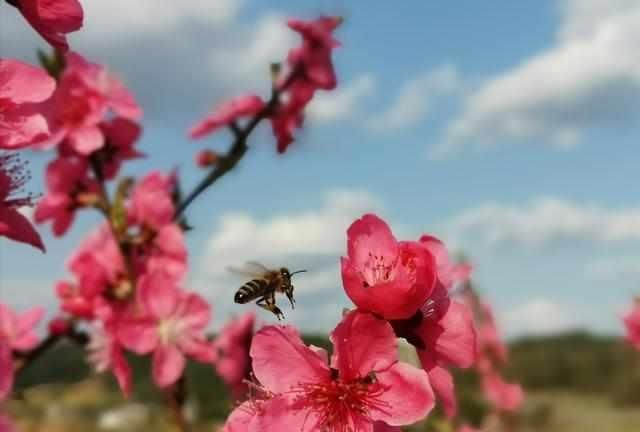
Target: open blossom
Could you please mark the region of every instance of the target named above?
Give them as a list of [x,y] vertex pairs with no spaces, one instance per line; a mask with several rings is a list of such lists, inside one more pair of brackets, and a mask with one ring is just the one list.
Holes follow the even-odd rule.
[[12,357],[12,351],[25,352],[34,348],[38,343],[38,338],[33,329],[41,319],[44,314],[44,309],[40,308],[34,308],[21,314],[16,313],[6,305],[0,303],[0,401],[4,399],[10,392],[13,385],[13,379],[14,369]]
[[201,121],[191,128],[189,134],[192,139],[196,139],[201,138],[213,132],[222,127],[227,126],[243,117],[254,116],[264,109],[265,104],[261,98],[253,94],[249,94],[235,98],[222,104]]
[[214,348],[217,350],[218,356],[215,366],[217,372],[231,390],[235,397],[239,397],[247,391],[245,381],[248,378],[251,371],[251,360],[249,356],[249,352],[253,336],[255,321],[255,312],[249,312],[239,317],[233,319],[222,328],[214,343]]
[[331,337],[335,350],[329,366],[327,353],[320,348],[305,346],[296,330],[288,326],[267,326],[254,335],[251,351],[255,376],[272,397],[266,401],[251,423],[255,427],[247,430],[274,431],[286,430],[307,431],[329,430],[334,431],[372,431],[375,423],[397,426],[411,424],[425,417],[433,407],[434,399],[427,375],[424,371],[398,361],[396,341],[392,328],[387,322],[368,313],[353,311],[344,317],[342,322],[332,332]]
[[157,230],[172,222],[175,211],[175,207],[172,199],[172,195],[175,185],[175,176],[172,174],[166,175],[154,170],[137,183],[132,193],[129,209],[129,215],[132,222]]
[[105,145],[97,155],[102,165],[103,174],[106,179],[112,179],[116,177],[123,162],[129,160],[143,157],[145,155],[138,151],[134,146],[141,133],[141,128],[137,123],[122,117],[118,117],[101,123],[100,128],[106,139]]
[[486,398],[500,411],[513,412],[518,410],[521,406],[524,400],[524,393],[520,384],[512,384],[505,382],[496,372],[489,372],[482,375],[482,388]]
[[210,343],[206,340],[205,331],[210,319],[210,308],[204,299],[194,293],[187,293],[179,289],[172,278],[159,271],[143,276],[138,284],[138,296],[143,312],[140,317],[133,312],[119,322],[118,339],[123,346],[139,354],[153,353],[152,371],[154,380],[159,387],[167,387],[176,382],[182,374],[186,363],[185,354],[203,362],[214,362],[215,353]]
[[375,215],[367,214],[352,224],[348,230],[348,257],[342,257],[342,279],[347,294],[359,309],[377,313],[387,319],[405,319],[411,317],[427,301],[435,286],[437,279],[436,265],[433,255],[417,242],[397,241],[386,223]]
[[49,133],[49,127],[45,117],[41,114],[42,108],[41,103],[50,97],[55,88],[55,81],[43,70],[14,59],[0,59],[0,149],[16,149],[29,146],[48,137]]
[[86,160],[74,157],[61,157],[51,162],[47,167],[46,172],[47,194],[39,201],[34,215],[36,222],[41,223],[52,219],[53,227],[53,233],[57,236],[63,235],[68,229],[74,220],[76,210],[84,205],[84,199],[95,195],[99,189],[96,182],[88,178],[88,164]]
[[6,0],[11,4],[17,8],[28,22],[46,41],[56,48],[65,51],[69,48],[66,38],[66,34],[79,30],[82,26],[83,22],[83,10],[78,0]]
[[19,208],[32,205],[31,196],[15,196],[23,192],[22,188],[26,183],[30,177],[25,170],[25,166],[15,154],[0,154],[0,236],[31,245],[43,251],[45,250],[44,245],[38,233],[27,218],[19,212]]
[[141,110],[130,93],[118,79],[113,76],[102,66],[89,62],[77,53],[69,52],[66,56],[66,65],[55,92],[47,103],[47,116],[49,120],[52,135],[49,140],[38,144],[38,148],[47,148],[58,144],[62,142],[72,150],[82,155],[87,155],[105,146],[105,136],[100,126],[106,114],[111,111],[118,117],[133,121],[138,120],[142,114]]
[[623,317],[623,321],[626,328],[626,338],[629,343],[638,350],[640,350],[640,301],[636,300],[634,304],[632,309]]

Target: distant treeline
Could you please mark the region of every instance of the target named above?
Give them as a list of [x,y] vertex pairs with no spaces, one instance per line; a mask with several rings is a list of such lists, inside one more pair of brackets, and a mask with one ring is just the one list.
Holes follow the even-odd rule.
[[[626,404],[640,404],[640,353],[634,352],[619,338],[597,336],[584,332],[573,332],[560,335],[524,338],[510,343],[511,361],[506,376],[519,382],[528,390],[561,390],[610,394],[614,402]],[[17,389],[23,389],[36,384],[49,383],[67,383],[79,381],[91,374],[84,360],[84,352],[77,347],[61,343],[20,374]],[[229,400],[223,384],[210,366],[193,363],[188,366],[187,377],[191,395],[196,396],[202,417],[223,417],[234,402]],[[131,357],[131,362],[134,369],[134,399],[160,402],[162,396],[151,384],[148,360]],[[475,392],[478,386],[473,373],[457,373],[457,388],[462,395]],[[306,341],[315,345],[330,348],[329,340],[324,336],[306,335]],[[110,376],[106,378],[117,392],[117,388]]]

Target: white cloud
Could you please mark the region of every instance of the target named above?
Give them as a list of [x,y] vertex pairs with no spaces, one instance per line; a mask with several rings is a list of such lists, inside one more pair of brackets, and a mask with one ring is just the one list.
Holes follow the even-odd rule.
[[350,82],[338,87],[336,90],[329,92],[319,92],[314,97],[306,112],[311,120],[321,123],[345,120],[355,115],[359,111],[361,102],[375,90],[376,84],[374,77],[368,74],[359,77]]
[[85,14],[85,23],[82,32],[86,37],[104,39],[129,38],[133,35],[180,31],[180,28],[195,23],[211,26],[222,26],[230,23],[236,16],[244,2],[240,0],[190,0],[184,1],[132,0],[120,0],[98,1],[94,0],[83,2]]
[[383,131],[414,126],[423,120],[430,110],[435,98],[459,89],[460,79],[456,69],[451,65],[442,65],[404,83],[394,101],[387,110],[372,117],[368,123],[369,127],[375,131]]
[[[275,216],[267,219],[259,218],[244,212],[230,212],[221,216],[218,224],[211,235],[192,286],[214,300],[217,324],[234,314],[254,305],[235,305],[232,300],[235,290],[245,281],[227,271],[228,266],[238,267],[247,261],[259,261],[270,267],[286,266],[293,270],[305,268],[309,271],[295,277],[296,297],[298,301],[295,311],[289,311],[286,300],[278,299],[288,321],[307,329],[330,329],[339,317],[343,306],[347,304],[340,280],[339,258],[346,250],[346,230],[352,222],[366,212],[378,211],[382,208],[378,200],[366,191],[358,190],[333,190],[326,194],[322,204],[319,208]],[[271,316],[265,311],[263,316],[271,320]]]
[[640,2],[619,0],[567,0],[564,4],[564,20],[554,44],[547,49],[534,55],[517,66],[487,81],[466,99],[462,113],[449,124],[444,142],[433,151],[436,156],[449,154],[469,145],[482,148],[502,142],[541,141],[562,148],[568,148],[578,144],[583,132],[588,126],[621,123],[639,109],[640,81]]
[[249,84],[268,89],[271,85],[270,81],[269,68],[271,63],[284,61],[288,52],[297,42],[298,38],[294,32],[286,26],[286,18],[278,14],[269,14],[261,17],[254,26],[235,33],[229,40],[227,45],[220,45],[209,53],[210,64],[212,72],[220,74],[216,77],[230,85],[241,86]]
[[510,337],[515,335],[530,334],[547,334],[560,332],[579,327],[579,323],[576,319],[576,315],[572,310],[553,301],[545,298],[537,298],[507,310],[503,309],[498,318],[502,328],[505,330],[505,336]]
[[499,204],[488,204],[469,209],[450,219],[446,224],[446,230],[456,244],[478,243],[488,247],[497,247],[507,244],[516,244],[532,248],[540,248],[561,241],[631,242],[640,240],[640,208],[609,209],[592,205],[581,205],[557,198],[541,197],[519,206]]

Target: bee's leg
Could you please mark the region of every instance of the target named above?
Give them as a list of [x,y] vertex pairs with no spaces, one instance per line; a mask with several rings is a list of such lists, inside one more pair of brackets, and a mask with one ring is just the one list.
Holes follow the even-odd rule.
[[292,309],[295,309],[295,300],[293,296],[293,291],[292,289],[288,289],[285,293],[287,297],[290,302]]
[[284,319],[284,315],[280,309],[276,306],[275,301],[275,296],[273,294],[262,297],[255,303],[262,308],[267,310],[275,314],[278,320]]

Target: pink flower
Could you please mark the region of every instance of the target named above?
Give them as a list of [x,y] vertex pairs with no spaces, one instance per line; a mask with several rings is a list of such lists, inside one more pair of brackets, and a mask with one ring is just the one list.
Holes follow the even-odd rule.
[[159,387],[167,387],[176,382],[182,374],[186,363],[185,354],[204,362],[211,362],[215,360],[214,350],[205,338],[205,331],[210,318],[210,309],[206,301],[196,294],[183,292],[176,286],[173,279],[158,270],[141,278],[138,284],[138,292],[139,302],[144,312],[140,317],[133,315],[123,318],[118,329],[118,339],[123,346],[139,354],[147,354],[153,352],[153,379]]
[[420,243],[430,251],[435,258],[437,267],[438,279],[439,283],[443,285],[448,291],[456,284],[464,282],[469,279],[472,269],[470,265],[465,263],[459,264],[452,262],[446,247],[442,241],[430,235],[424,235],[419,239]]
[[17,60],[9,59],[0,59],[0,149],[16,149],[29,146],[48,137],[49,133],[48,123],[41,112],[41,103],[50,97],[55,88],[55,80],[48,75],[42,70]]
[[18,9],[33,28],[49,43],[56,48],[65,51],[69,48],[66,38],[66,34],[79,30],[82,26],[83,22],[83,11],[80,3],[76,0],[8,0],[10,4],[14,5]]
[[66,55],[66,66],[62,74],[57,88],[52,97],[47,104],[48,115],[52,134],[51,138],[45,142],[37,144],[41,148],[47,148],[63,142],[72,150],[82,155],[87,155],[105,146],[105,136],[100,127],[101,122],[109,110],[126,120],[138,120],[142,114],[141,110],[135,101],[133,97],[120,81],[108,73],[106,69],[96,64],[90,63],[78,54],[71,52]]
[[500,411],[513,412],[517,411],[521,406],[524,400],[524,393],[520,385],[506,383],[497,373],[492,372],[484,374],[482,378],[482,388],[486,398]]
[[32,205],[31,196],[21,197],[16,197],[15,194],[22,192],[22,188],[30,178],[28,172],[25,172],[25,164],[21,163],[17,155],[8,155],[0,154],[0,236],[31,245],[45,252],[45,248],[40,236],[26,217],[17,210],[21,207]]
[[74,219],[76,210],[83,206],[83,197],[96,194],[98,189],[96,182],[88,178],[88,165],[86,160],[78,158],[66,158],[59,158],[48,164],[46,172],[47,193],[38,203],[34,216],[36,223],[41,223],[52,219],[54,235],[61,236],[67,231]]
[[480,304],[481,314],[478,325],[478,351],[490,357],[491,362],[506,363],[508,359],[508,352],[507,348],[500,337],[492,309],[490,305],[486,303]]
[[392,426],[411,424],[425,417],[433,409],[434,397],[425,372],[410,365],[398,362],[396,340],[391,327],[387,322],[367,313],[355,311],[345,316],[342,322],[332,332],[331,337],[335,350],[329,368],[327,353],[319,348],[305,346],[293,327],[267,326],[255,335],[251,350],[255,376],[268,391],[276,395],[265,403],[262,414],[257,416],[257,430],[336,431],[361,430],[372,430],[373,423],[380,421]]
[[150,273],[159,269],[179,283],[187,272],[187,258],[188,253],[184,241],[184,236],[181,228],[175,224],[170,224],[161,228],[153,238],[150,244],[142,248],[144,249],[141,256],[142,262],[140,273]]
[[157,171],[153,171],[142,179],[135,187],[132,194],[129,210],[129,214],[133,222],[157,230],[172,222],[174,216],[175,208],[172,198],[172,194],[175,186],[175,177],[173,174],[169,175],[165,175]]
[[623,321],[626,328],[626,339],[635,349],[640,350],[640,301],[635,301],[632,309],[623,317]]
[[120,117],[108,121],[100,124],[100,128],[106,139],[105,145],[98,154],[99,159],[102,164],[103,174],[106,179],[112,179],[116,177],[123,162],[129,160],[143,157],[145,155],[138,151],[134,146],[140,135],[141,129],[139,125],[133,121]]
[[435,286],[437,279],[435,260],[429,251],[416,242],[397,242],[387,224],[375,215],[367,214],[352,224],[348,230],[348,257],[342,257],[342,279],[347,294],[359,309],[377,313],[387,319],[405,319],[411,317],[427,301]]
[[48,326],[48,331],[50,335],[61,336],[67,334],[71,328],[71,321],[65,316],[60,315],[55,317],[49,321]]
[[219,106],[206,117],[190,129],[189,135],[193,139],[201,138],[213,132],[222,127],[229,125],[242,117],[255,116],[265,108],[265,104],[261,98],[253,94],[249,94],[232,99]]
[[7,306],[0,303],[0,401],[6,398],[10,392],[13,385],[13,381],[14,367],[12,357],[12,351],[26,352],[36,347],[38,343],[38,337],[34,332],[34,328],[41,319],[44,314],[44,309],[40,308],[35,308],[21,314],[17,314]]
[[218,353],[218,359],[215,364],[216,370],[220,376],[231,389],[234,397],[238,398],[246,392],[246,386],[244,381],[249,378],[251,370],[251,361],[249,356],[249,352],[253,336],[255,321],[255,312],[248,312],[248,313],[230,321],[221,330],[214,343],[214,347]]
[[287,104],[278,107],[275,113],[271,118],[271,122],[273,133],[277,140],[277,151],[283,154],[294,140],[294,134],[296,130],[302,127],[304,119],[303,108]]
[[328,90],[334,89],[337,82],[331,58],[331,51],[340,45],[338,41],[332,37],[332,32],[342,23],[342,18],[324,16],[312,21],[288,20],[288,26],[302,36],[303,40],[302,46],[289,52],[288,59],[292,69],[301,64],[305,78],[317,88]]
[[124,395],[129,396],[131,391],[132,383],[132,374],[131,369],[124,356],[123,350],[116,338],[116,329],[117,323],[112,319],[102,316],[103,321],[95,321],[92,330],[87,348],[89,353],[88,358],[90,364],[92,364],[96,372],[101,373],[108,371],[112,371]]

